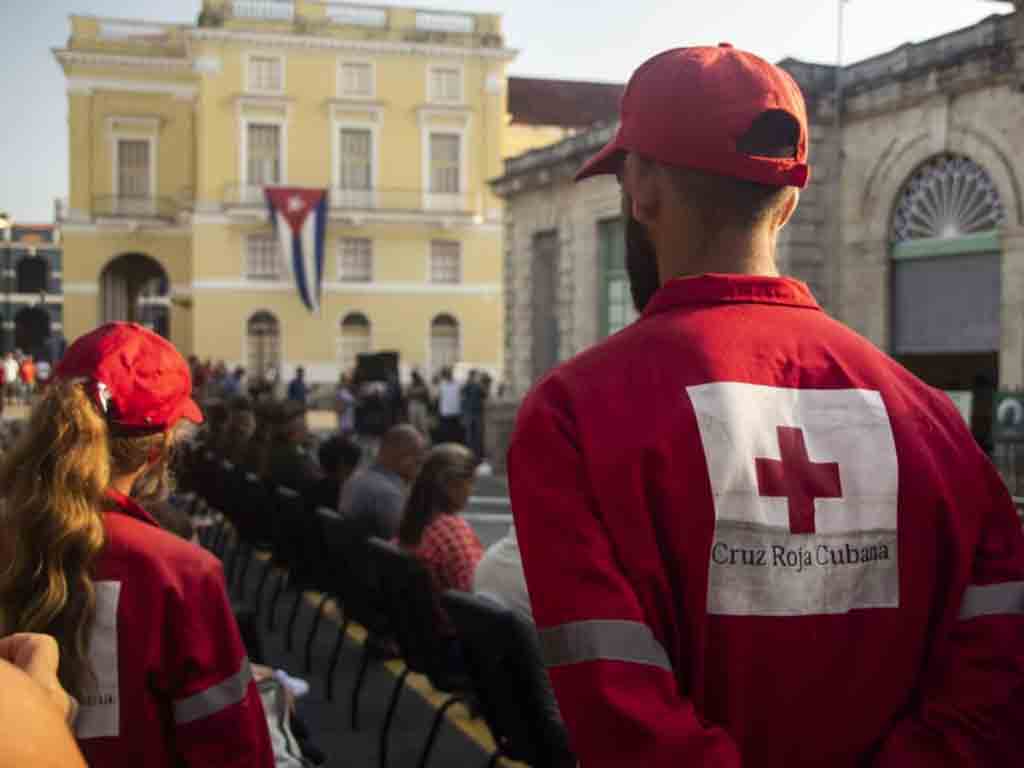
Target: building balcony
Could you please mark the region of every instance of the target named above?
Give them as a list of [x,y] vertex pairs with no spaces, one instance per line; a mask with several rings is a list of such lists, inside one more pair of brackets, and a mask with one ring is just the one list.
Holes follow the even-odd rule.
[[109,219],[124,219],[141,220],[169,224],[176,222],[180,214],[190,206],[181,199],[161,197],[107,196],[94,197],[92,204],[92,218],[96,220]]
[[[477,215],[477,206],[470,195],[463,193],[448,194],[436,193],[421,189],[372,188],[361,189],[330,188],[328,192],[328,204],[332,215],[388,213],[437,214],[464,217]],[[224,208],[229,212],[263,211],[266,207],[265,186],[234,183],[226,187],[223,202]],[[296,183],[285,186],[301,186]]]
[[250,25],[275,27],[298,34],[318,36],[348,35],[353,32],[372,40],[386,39],[408,43],[435,44],[501,49],[504,44],[499,16],[495,14],[475,14],[384,5],[370,5],[342,0],[206,0],[200,27],[216,27],[228,22],[231,28],[243,28]]
[[234,18],[292,22],[295,18],[295,4],[290,0],[232,0],[229,7]]
[[330,23],[349,26],[364,27],[375,29],[383,29],[389,27],[389,19],[388,8],[359,5],[341,2],[327,2],[325,6],[326,17]]

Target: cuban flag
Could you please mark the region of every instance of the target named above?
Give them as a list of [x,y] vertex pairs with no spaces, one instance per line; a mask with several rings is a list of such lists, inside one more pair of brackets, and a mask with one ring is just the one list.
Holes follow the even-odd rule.
[[284,261],[294,280],[300,297],[311,313],[319,311],[323,276],[327,205],[327,190],[286,187],[269,187],[264,190],[272,223],[279,238]]

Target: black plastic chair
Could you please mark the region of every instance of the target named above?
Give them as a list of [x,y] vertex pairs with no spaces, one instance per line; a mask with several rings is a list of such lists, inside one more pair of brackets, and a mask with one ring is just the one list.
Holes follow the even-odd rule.
[[237,578],[236,591],[240,598],[244,599],[246,579],[249,567],[257,552],[272,553],[271,527],[275,512],[272,498],[263,482],[255,474],[246,473],[242,482],[237,502],[231,504],[237,529],[240,536],[239,549],[241,560],[240,571]]
[[[295,590],[295,598],[286,627],[286,651],[292,651],[294,630],[306,590],[318,589],[323,592],[305,644],[305,670],[308,674],[312,669],[312,644],[321,623],[326,603],[330,600],[339,601],[334,593],[324,587],[317,579],[325,553],[317,521],[310,519],[304,500],[299,493],[291,489],[280,487],[276,490],[277,503],[273,526],[274,562],[286,570],[288,588]],[[273,629],[273,615],[284,581],[282,577],[271,603],[268,628]]]
[[392,544],[373,537],[366,544],[372,570],[379,574],[385,597],[384,605],[394,631],[394,636],[407,667],[394,685],[380,739],[379,764],[383,768],[387,765],[388,735],[406,678],[411,671],[426,676],[435,689],[452,695],[439,709],[435,716],[419,762],[420,768],[425,768],[446,713],[454,704],[465,701],[474,694],[472,681],[463,669],[455,667],[452,650],[455,638],[442,635],[439,618],[440,601],[426,568],[414,555]]
[[328,701],[333,699],[333,683],[335,671],[344,643],[348,624],[353,621],[366,628],[367,636],[362,649],[359,669],[351,694],[351,727],[359,731],[359,711],[360,693],[372,658],[394,658],[388,649],[391,644],[392,630],[390,616],[385,606],[385,597],[380,576],[367,556],[367,544],[360,525],[326,510],[320,510],[318,515],[322,523],[330,559],[334,568],[334,578],[344,606],[344,623],[332,651],[327,676]]
[[446,591],[442,597],[442,604],[460,639],[468,671],[473,680],[481,711],[498,746],[488,765],[494,766],[501,756],[540,768],[572,768],[578,762],[572,751],[542,661],[535,627],[523,617],[488,598],[457,591]]
[[301,497],[291,489],[280,486],[274,490],[273,501],[274,509],[270,524],[272,550],[271,557],[257,586],[255,601],[258,610],[262,605],[263,591],[273,574],[280,569],[277,585],[268,608],[268,630],[272,631],[276,604],[286,580],[291,585],[295,577],[293,569],[297,567],[299,557],[298,546],[293,540],[293,535],[287,522],[295,516],[295,507],[301,505]]

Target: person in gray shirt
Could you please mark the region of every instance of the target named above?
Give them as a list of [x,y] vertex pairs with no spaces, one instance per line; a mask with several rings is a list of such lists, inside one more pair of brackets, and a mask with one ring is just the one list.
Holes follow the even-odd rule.
[[359,521],[359,527],[366,537],[374,536],[389,541],[397,535],[403,512],[406,488],[415,480],[426,450],[426,440],[420,432],[410,425],[404,424],[393,427],[383,436],[376,461],[350,478],[341,491],[338,508],[341,517]]

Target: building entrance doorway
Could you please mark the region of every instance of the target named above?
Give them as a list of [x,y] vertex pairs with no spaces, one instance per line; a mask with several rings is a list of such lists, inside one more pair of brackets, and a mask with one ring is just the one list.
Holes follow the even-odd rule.
[[51,325],[49,313],[45,309],[38,307],[25,307],[17,312],[14,319],[15,329],[15,347],[23,353],[31,355],[36,359],[48,358],[48,343],[51,333]]
[[166,271],[160,263],[147,255],[139,253],[127,253],[114,258],[102,272],[100,280],[100,318],[102,323],[122,321],[139,323],[165,337],[169,337],[170,284]]

